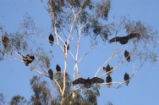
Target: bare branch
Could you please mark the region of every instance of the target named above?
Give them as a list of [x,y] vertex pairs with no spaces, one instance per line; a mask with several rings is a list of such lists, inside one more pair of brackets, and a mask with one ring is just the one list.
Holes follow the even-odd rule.
[[78,63],[80,63],[90,52],[94,49],[94,45],[92,46],[91,47],[79,60]]
[[67,42],[68,42],[72,34],[73,28],[76,20],[78,16],[81,12],[83,8],[85,2],[83,2],[77,13],[74,15],[74,18],[72,22],[72,26],[71,26],[69,34],[67,38]]
[[9,58],[13,59],[19,62],[24,63],[24,62],[12,56],[10,56],[6,54],[3,54]]
[[62,89],[57,81],[57,80],[54,79],[54,81],[58,87],[60,91],[60,94],[62,94]]

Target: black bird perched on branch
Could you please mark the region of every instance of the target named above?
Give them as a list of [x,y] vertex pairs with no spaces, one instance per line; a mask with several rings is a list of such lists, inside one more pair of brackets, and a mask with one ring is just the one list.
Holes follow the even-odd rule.
[[109,74],[106,78],[107,87],[109,87],[110,88],[112,80],[111,76]]
[[127,61],[130,62],[130,53],[126,50],[125,49],[124,55]]
[[57,72],[61,72],[61,68],[57,63],[56,68]]
[[74,85],[79,84],[83,84],[85,86],[83,87],[90,88],[92,84],[99,83],[104,83],[104,80],[100,78],[96,77],[91,78],[93,79],[87,78],[89,79],[79,78],[77,79],[72,82],[73,84]]
[[66,42],[65,41],[64,48],[64,52],[66,52],[66,47],[68,52],[69,48],[69,44]]
[[51,47],[54,43],[54,38],[52,34],[50,32],[49,38],[49,42],[51,45]]
[[26,56],[22,56],[23,58],[23,60],[26,66],[27,66],[31,63],[33,62],[34,58],[34,56],[30,56],[28,53]]
[[5,49],[8,45],[9,43],[9,38],[7,36],[3,36],[2,38],[2,42]]
[[126,36],[120,36],[122,37],[117,36],[109,40],[110,43],[115,42],[120,42],[120,44],[125,44],[129,41],[128,40],[135,38],[139,38],[140,36],[140,34],[138,33],[131,33]]
[[130,78],[128,73],[125,73],[124,76],[124,80],[126,85],[128,86]]
[[113,67],[110,67],[109,63],[106,67],[103,67],[103,69],[107,75],[110,75],[112,73],[111,69],[112,71]]
[[49,77],[52,81],[53,79],[53,73],[52,69],[49,69],[48,72]]

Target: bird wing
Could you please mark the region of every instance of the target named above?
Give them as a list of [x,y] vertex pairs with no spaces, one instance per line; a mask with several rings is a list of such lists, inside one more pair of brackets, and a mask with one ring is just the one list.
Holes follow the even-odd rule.
[[112,82],[112,79],[110,75],[109,75],[106,77],[106,81],[107,83]]
[[50,68],[48,71],[49,77],[52,81],[53,79],[53,72]]
[[130,53],[126,50],[125,49],[124,55],[128,62],[129,60],[130,62]]
[[27,57],[22,55],[22,57],[23,61],[27,61]]
[[56,70],[59,71],[61,71],[61,67],[57,64],[56,66]]
[[53,35],[51,34],[50,33],[49,40],[51,41],[55,40],[54,39]]
[[128,51],[126,50],[125,49],[124,56],[126,57],[130,55]]
[[130,33],[127,37],[129,38],[127,39],[138,38],[140,37],[140,34],[138,33]]
[[117,37],[119,36],[115,37],[109,40],[110,43],[114,42],[122,40],[121,39],[121,37]]
[[124,79],[125,81],[130,79],[129,74],[127,73],[124,74]]
[[127,86],[129,84],[129,80],[130,80],[129,74],[125,73],[124,76],[124,80]]
[[104,80],[100,78],[96,77],[95,77],[91,79],[91,82],[94,83],[104,83]]
[[48,74],[53,74],[53,72],[50,68],[48,71]]
[[80,78],[79,78],[75,80],[71,83],[76,84],[85,84],[86,83],[86,79]]
[[34,56],[27,56],[27,60],[30,62],[32,62],[34,60]]

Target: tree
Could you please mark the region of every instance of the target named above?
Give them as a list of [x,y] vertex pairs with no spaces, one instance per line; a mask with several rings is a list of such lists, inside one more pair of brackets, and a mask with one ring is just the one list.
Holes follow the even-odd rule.
[[[109,81],[106,83],[93,84],[90,89],[94,88],[108,85],[110,88],[113,83],[117,88],[121,86],[126,82],[122,78],[122,82],[112,82],[114,78],[110,76],[111,72],[115,72],[118,68],[126,62],[126,59],[131,56],[131,60],[134,61],[141,60],[141,64],[137,66],[140,68],[130,75],[130,80],[140,69],[147,60],[157,61],[157,55],[153,52],[148,52],[146,49],[153,45],[155,45],[158,38],[155,32],[140,21],[133,21],[123,17],[119,23],[119,24],[109,21],[108,15],[110,11],[111,5],[111,1],[107,0],[102,0],[98,1],[94,0],[48,0],[47,3],[42,0],[40,1],[49,14],[51,19],[52,26],[51,30],[54,30],[48,35],[43,35],[38,29],[35,25],[33,19],[26,15],[22,27],[24,29],[15,33],[11,33],[5,32],[4,28],[0,28],[2,33],[1,40],[1,47],[0,51],[1,53],[1,57],[8,57],[20,62],[25,63],[25,65],[30,67],[30,69],[36,72],[41,76],[50,77],[50,72],[49,75],[47,71],[51,69],[51,62],[53,61],[52,52],[46,50],[48,46],[43,47],[41,46],[34,46],[34,43],[40,43],[39,40],[34,41],[34,38],[41,37],[51,44],[51,45],[59,47],[64,57],[64,68],[56,70],[61,72],[57,72],[54,69],[51,78],[53,78],[53,82],[56,87],[58,91],[59,99],[54,102],[58,104],[64,105],[64,103],[71,104],[68,102],[76,103],[77,100],[73,97],[68,99],[66,98],[72,95],[78,97],[82,97],[80,91],[87,91],[85,93],[87,101],[82,101],[86,104],[89,99],[90,104],[91,103],[97,104],[96,97],[97,95],[93,91],[86,88],[80,85],[78,86],[73,86],[71,80],[75,80],[81,77],[79,68],[79,64],[89,53],[94,46],[93,44],[90,49],[79,59],[79,51],[80,43],[82,35],[89,36],[95,41],[99,37],[104,41],[108,43],[108,46],[115,46],[111,56],[105,60],[94,73],[94,77],[101,77],[105,79],[105,78],[109,77]],[[47,89],[46,82],[38,83],[39,78],[35,77],[31,83],[34,93],[31,100],[31,104],[49,104],[49,99],[51,96],[50,90]],[[116,66],[102,74],[98,76],[98,74],[102,69],[106,65],[114,58],[116,59],[120,59],[120,62],[116,62]],[[74,62],[73,73],[69,74],[68,67],[72,61]],[[121,61],[120,57],[124,56],[124,51],[126,50],[130,51],[127,57],[122,60]],[[14,97],[18,100],[23,98],[20,97]],[[124,33],[120,31],[124,31],[125,36],[119,35]],[[72,60],[71,62],[67,62],[70,57]],[[118,40],[123,45],[117,44]],[[74,75],[71,79],[68,75]],[[49,35],[54,35],[50,39]],[[149,46],[144,42],[149,42]],[[136,32],[138,34],[131,35]],[[109,43],[109,42],[113,42],[115,43]],[[75,45],[74,43],[78,43]],[[104,75],[108,75],[107,77]],[[56,40],[53,39],[56,38]],[[124,73],[123,76],[124,79]]]
[[[31,99],[27,101],[24,97],[18,95],[11,98],[10,105],[26,105],[24,104],[31,105],[60,105],[60,100],[61,96],[59,95],[56,96],[56,98],[53,98],[51,94],[51,90],[48,87],[48,82],[37,76],[34,76],[30,81],[32,88],[34,94],[29,98]],[[97,97],[99,94],[98,89],[96,88],[90,89],[92,90],[87,90],[82,94],[77,93],[74,97],[72,93],[70,96],[71,85],[68,84],[68,82],[66,86],[69,86],[66,89],[65,102],[64,100],[65,105],[97,105]],[[58,88],[57,88],[56,87],[55,91],[58,91],[58,95],[60,92]],[[66,81],[71,83],[70,79],[69,81]],[[69,79],[68,75],[67,76]]]

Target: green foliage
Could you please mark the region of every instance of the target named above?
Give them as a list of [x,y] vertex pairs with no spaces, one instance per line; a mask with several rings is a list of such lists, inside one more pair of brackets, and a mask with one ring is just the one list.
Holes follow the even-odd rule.
[[26,103],[26,101],[24,97],[18,95],[13,97],[12,98],[10,104],[11,105],[25,105]]
[[[110,0],[99,0],[98,2],[95,0],[49,0],[49,1],[48,5],[50,6],[51,5],[52,6],[52,10],[55,16],[56,24],[58,31],[62,31],[65,27],[66,30],[64,31],[67,31],[67,28],[71,28],[69,26],[72,21],[74,17],[73,16],[72,10],[74,10],[74,13],[78,13],[81,8],[82,10],[78,15],[77,19],[74,24],[81,23],[81,25],[86,25],[83,27],[82,34],[86,35],[93,32],[94,37],[97,37],[99,34],[102,38],[107,39],[107,36],[111,33],[109,29],[105,23],[107,23],[107,20],[109,12],[111,7],[111,3]],[[52,23],[54,24],[54,22],[52,19]],[[51,10],[48,11],[51,12]],[[88,21],[88,25],[87,23]],[[54,25],[53,26],[54,28]]]
[[[54,93],[55,98],[52,98],[51,93],[52,89],[47,88],[49,87],[49,86],[47,81],[43,80],[39,77],[38,76],[34,76],[30,81],[31,86],[33,91],[33,95],[31,97],[29,101],[25,101],[27,100],[23,97],[18,95],[17,96],[13,96],[10,102],[11,105],[25,105],[23,104],[32,105],[50,105],[51,102],[51,105],[60,105],[60,101],[61,97],[58,93],[60,93],[59,89],[57,88],[54,89],[56,90],[52,90],[57,92],[56,94]],[[66,90],[64,98],[65,99],[64,101],[65,105],[97,105],[97,96],[99,96],[99,92],[98,88],[94,88],[87,90],[85,90],[84,94],[80,93],[80,91],[72,92],[71,80],[67,80],[68,83],[66,83]],[[2,95],[0,95],[0,100],[2,100]],[[62,76],[60,77],[61,76],[57,77],[56,78],[62,78]],[[67,75],[67,78],[69,78],[69,75]],[[60,79],[58,81],[58,82],[62,82],[63,81],[59,81]]]
[[48,85],[47,87],[47,82],[46,81],[42,81],[41,82],[40,77],[34,76],[30,81],[31,87],[32,85],[32,89],[34,93],[34,94],[35,95],[31,96],[31,100],[30,103],[29,101],[30,105],[48,105],[48,101],[50,96],[50,92],[48,88],[47,89]]

